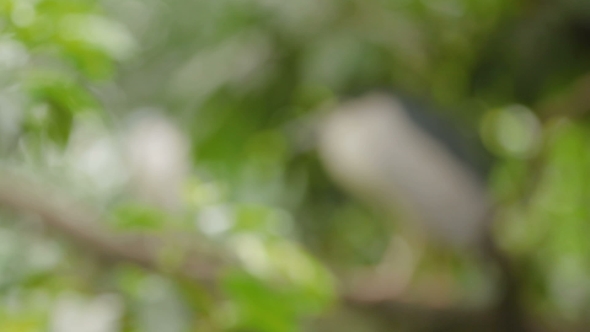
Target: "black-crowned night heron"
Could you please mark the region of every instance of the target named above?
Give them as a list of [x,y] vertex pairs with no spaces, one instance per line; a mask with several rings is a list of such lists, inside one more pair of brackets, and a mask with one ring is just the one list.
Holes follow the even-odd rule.
[[483,241],[486,230],[486,218],[490,207],[485,188],[474,171],[452,153],[448,147],[421,127],[409,115],[408,110],[398,98],[382,93],[375,93],[340,104],[325,120],[320,129],[318,152],[326,169],[336,183],[355,196],[390,211],[405,211],[411,219],[439,241],[457,247],[478,246]]

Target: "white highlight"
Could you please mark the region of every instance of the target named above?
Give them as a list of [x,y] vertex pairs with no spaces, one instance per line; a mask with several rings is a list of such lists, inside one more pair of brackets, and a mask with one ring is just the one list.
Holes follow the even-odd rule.
[[173,123],[162,117],[153,115],[140,118],[132,127],[127,137],[126,143],[126,154],[130,167],[132,186],[137,197],[149,204],[171,210],[177,210],[182,204],[182,189],[189,169],[188,144],[187,139]]

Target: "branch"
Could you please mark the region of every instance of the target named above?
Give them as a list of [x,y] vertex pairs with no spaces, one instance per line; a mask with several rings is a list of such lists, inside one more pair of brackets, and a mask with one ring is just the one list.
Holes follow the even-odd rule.
[[[387,313],[387,318],[410,322],[414,321],[421,326],[425,325],[436,326],[452,326],[451,332],[457,329],[485,331],[492,327],[495,331],[518,332],[531,331],[531,320],[527,315],[521,296],[524,284],[516,265],[508,255],[499,248],[493,240],[491,228],[494,220],[495,209],[491,209],[485,221],[486,229],[484,238],[477,251],[479,259],[495,266],[499,270],[495,281],[497,300],[483,307],[476,308],[472,307],[466,308],[456,304],[441,305],[437,303],[430,304],[422,300],[418,303],[416,299],[408,298],[400,287],[405,288],[405,278],[390,268],[379,268],[358,273],[352,274],[349,283],[344,285],[342,293],[345,300],[352,305],[371,308],[371,311]],[[473,328],[481,324],[484,328]]]
[[1,171],[0,176],[0,208],[4,208],[19,214],[38,216],[41,222],[53,231],[57,231],[82,248],[90,251],[102,258],[119,263],[131,263],[150,270],[186,277],[202,283],[210,284],[214,282],[218,276],[222,262],[201,255],[192,247],[181,252],[183,260],[175,266],[166,266],[162,260],[162,254],[167,250],[179,248],[176,242],[166,243],[160,238],[152,236],[132,234],[120,234],[106,228],[100,213],[84,207],[78,202],[65,198],[55,190],[49,190],[43,186],[6,171]]
[[[224,267],[234,266],[233,262],[219,258],[213,258],[190,248],[183,252],[184,260],[171,269],[162,264],[160,254],[168,249],[178,247],[177,241],[166,242],[161,237],[131,234],[119,234],[103,226],[101,214],[59,194],[58,190],[49,190],[46,186],[38,184],[17,175],[1,170],[0,175],[0,207],[22,215],[36,215],[46,227],[63,235],[71,242],[107,260],[119,263],[130,263],[153,271],[187,278],[214,288],[221,272]],[[364,294],[359,294],[358,289],[344,289],[339,293],[342,303],[359,312],[379,317],[392,326],[403,326],[412,331],[495,331],[499,313],[491,308],[460,308],[452,306],[442,307],[387,298],[372,299]],[[562,326],[561,331],[576,331]],[[535,331],[549,331],[546,329],[535,329]]]
[[380,317],[389,326],[399,326],[400,330],[417,331],[475,331],[486,332],[499,331],[496,327],[497,318],[489,310],[452,307],[433,307],[420,304],[394,300],[379,302],[368,302],[370,303],[359,302],[355,299],[347,299],[346,303],[357,311],[363,312],[369,315]]

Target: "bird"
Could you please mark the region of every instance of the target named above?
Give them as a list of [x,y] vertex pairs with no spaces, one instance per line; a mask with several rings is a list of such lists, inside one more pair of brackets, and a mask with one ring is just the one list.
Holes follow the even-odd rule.
[[487,218],[492,204],[480,173],[461,156],[461,140],[449,139],[458,135],[440,135],[443,122],[431,117],[418,107],[393,94],[379,91],[369,93],[337,104],[323,120],[319,128],[317,148],[319,157],[328,174],[337,185],[352,195],[392,213],[403,212],[413,223],[414,228],[422,230],[435,241],[452,247],[467,248],[479,246],[485,239],[487,228]]

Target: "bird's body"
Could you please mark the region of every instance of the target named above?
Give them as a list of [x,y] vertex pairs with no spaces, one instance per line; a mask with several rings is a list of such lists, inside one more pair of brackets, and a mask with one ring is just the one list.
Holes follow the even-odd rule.
[[485,227],[484,220],[489,209],[489,202],[484,186],[474,171],[432,135],[421,129],[409,115],[400,101],[394,97],[383,94],[372,94],[341,105],[326,121],[320,136],[319,152],[324,164],[336,182],[351,193],[388,210],[401,208],[413,219],[430,233],[444,242],[459,246],[470,245],[481,242]]

